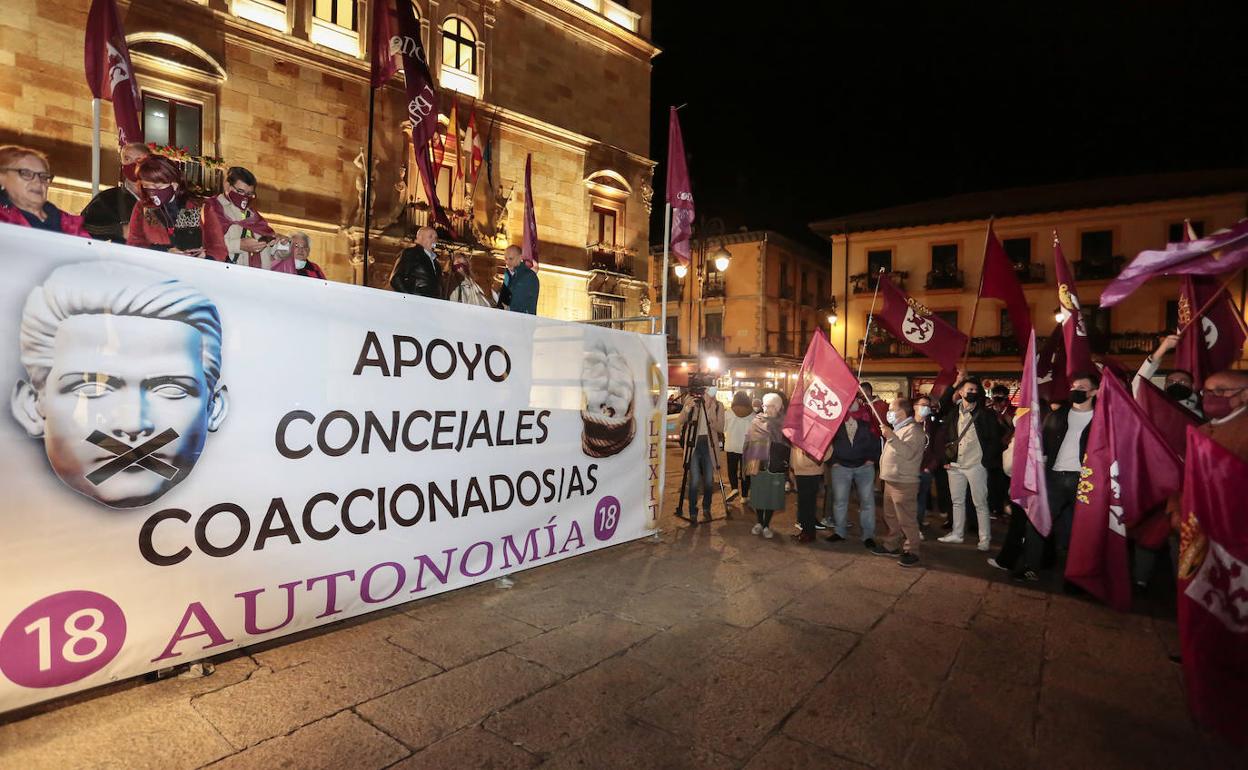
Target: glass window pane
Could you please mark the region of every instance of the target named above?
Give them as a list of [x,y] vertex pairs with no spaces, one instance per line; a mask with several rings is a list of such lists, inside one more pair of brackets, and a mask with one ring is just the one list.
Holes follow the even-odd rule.
[[175,130],[174,135],[178,146],[186,148],[192,155],[201,155],[202,133],[201,108],[197,105],[178,103],[174,105]]
[[336,23],[346,28],[354,30],[356,27],[354,15],[355,5],[354,0],[337,0],[337,14]]
[[614,212],[603,212],[603,243],[614,246],[616,242],[616,236],[615,232],[616,224],[616,217]]
[[314,5],[314,15],[318,18],[327,21],[332,21],[333,5],[333,0],[315,0]]
[[164,145],[169,144],[169,104],[167,100],[156,97],[144,95],[144,133],[146,141]]
[[456,69],[475,74],[475,51],[473,46],[461,44],[459,47],[459,61]]
[[442,50],[442,65],[454,68],[456,59],[455,54],[455,42],[444,34]]

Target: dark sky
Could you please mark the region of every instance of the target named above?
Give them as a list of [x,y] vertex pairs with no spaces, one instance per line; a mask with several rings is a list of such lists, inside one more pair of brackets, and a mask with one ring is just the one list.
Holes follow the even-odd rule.
[[680,113],[699,218],[721,216],[729,230],[771,228],[819,245],[806,223],[840,214],[979,190],[1127,174],[1246,166],[1248,153],[1248,3],[1112,2],[1049,3],[1005,0],[974,14],[962,3],[885,3],[860,0],[756,3],[655,0],[653,38],[664,51],[653,61],[652,156],[658,160],[651,241],[662,242],[669,106],[689,103]]

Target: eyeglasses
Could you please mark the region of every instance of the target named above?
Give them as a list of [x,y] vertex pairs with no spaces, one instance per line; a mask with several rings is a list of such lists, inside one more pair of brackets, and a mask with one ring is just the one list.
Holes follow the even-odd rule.
[[1241,387],[1237,388],[1224,388],[1202,389],[1201,394],[1202,396],[1211,394],[1221,397],[1229,397],[1248,389],[1248,387]]
[[14,167],[0,168],[0,171],[17,172],[23,181],[32,181],[37,177],[46,184],[50,184],[56,175],[45,172],[37,172],[29,169]]

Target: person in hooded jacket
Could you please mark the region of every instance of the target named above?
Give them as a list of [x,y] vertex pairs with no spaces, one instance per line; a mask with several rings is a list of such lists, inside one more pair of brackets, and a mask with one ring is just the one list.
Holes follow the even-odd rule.
[[[790,453],[789,443],[782,433],[784,418],[784,402],[782,396],[773,392],[762,397],[763,412],[754,417],[747,432],[744,450],[746,474],[755,475],[764,471],[783,474],[788,472]],[[775,536],[770,525],[775,510],[755,509],[757,521],[751,532],[769,539]]]
[[724,417],[724,445],[729,485],[728,499],[733,499],[739,494],[749,498],[749,476],[742,473],[742,456],[746,434],[754,416],[749,394],[744,391],[737,391],[733,396],[731,407]]

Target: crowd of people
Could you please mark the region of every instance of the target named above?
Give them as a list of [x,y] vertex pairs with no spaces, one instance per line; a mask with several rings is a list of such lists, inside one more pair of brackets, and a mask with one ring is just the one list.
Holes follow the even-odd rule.
[[[120,148],[120,184],[97,193],[79,215],[60,210],[47,197],[54,175],[44,152],[16,145],[0,145],[0,222],[198,258],[324,280],[325,271],[311,259],[312,243],[308,233],[278,234],[256,207],[258,180],[250,170],[236,166],[226,171],[224,190],[218,194],[202,194],[186,182],[179,166],[168,158],[152,153],[147,145],[132,142]],[[400,254],[389,282],[393,290],[433,298],[536,314],[540,283],[536,272],[524,262],[519,246],[506,249],[501,291],[474,279],[467,254],[459,253],[448,259],[437,254],[437,230],[426,226],[417,232],[414,245]]]
[[[715,449],[721,439],[727,459],[728,483],[725,504],[740,497],[756,514],[755,534],[773,538],[772,519],[785,500],[759,493],[760,484],[780,484],[796,493],[797,543],[812,543],[821,529],[827,542],[840,543],[849,540],[848,502],[856,495],[860,543],[871,553],[896,559],[903,568],[919,565],[921,545],[937,526],[948,532],[935,541],[958,545],[971,536],[985,555],[993,550],[992,520],[1007,520],[1005,536],[986,563],[1027,584],[1063,564],[1071,542],[1077,492],[1094,410],[1103,376],[1116,376],[1107,369],[1074,374],[1064,398],[1042,402],[1042,441],[1046,489],[1053,525],[1047,537],[1036,530],[1023,509],[1009,498],[1014,436],[1021,414],[1012,403],[1009,386],[994,383],[987,401],[981,379],[959,370],[956,382],[935,399],[925,394],[881,400],[866,381],[823,457],[814,457],[789,443],[782,432],[786,405],[783,394],[771,391],[757,398],[744,391],[734,393],[726,415],[713,388],[686,398],[679,422],[699,419],[687,480],[690,524],[698,524],[698,499],[709,521]],[[1191,373],[1175,368],[1164,379],[1166,397],[1189,411],[1205,433],[1248,461],[1248,372],[1229,370],[1211,376],[1197,393]],[[1134,585],[1143,591],[1157,575],[1159,563],[1169,554],[1172,568],[1178,565],[1173,543],[1157,549],[1136,545],[1132,564]],[[1129,386],[1152,378],[1179,339],[1169,334],[1145,360]],[[876,498],[880,496],[887,535],[877,537]],[[1175,532],[1179,528],[1177,498],[1169,506]],[[943,521],[929,526],[929,514],[944,513]]]

